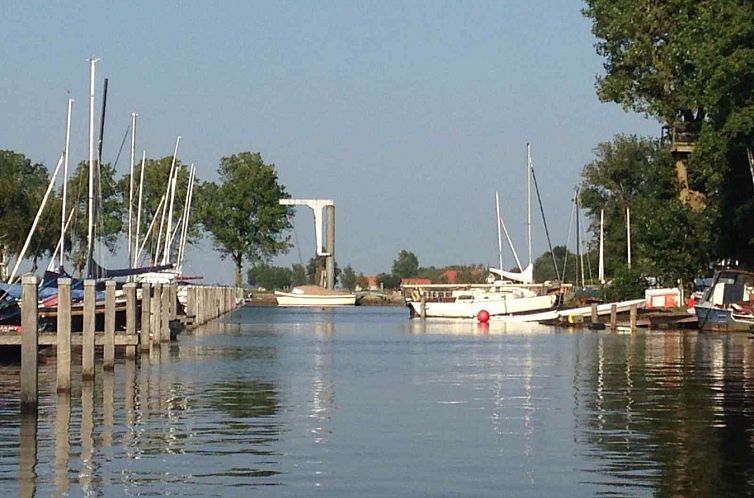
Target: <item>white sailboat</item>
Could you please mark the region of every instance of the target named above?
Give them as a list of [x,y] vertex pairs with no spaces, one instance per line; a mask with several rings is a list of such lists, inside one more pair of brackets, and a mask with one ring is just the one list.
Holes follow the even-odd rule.
[[512,272],[489,267],[490,276],[487,284],[458,286],[432,285],[407,285],[403,287],[411,292],[405,301],[413,316],[420,316],[428,318],[477,318],[481,312],[485,312],[491,317],[507,317],[535,313],[553,309],[557,304],[559,295],[543,285],[534,284],[531,239],[530,181],[532,173],[532,164],[529,144],[527,144],[527,231],[529,263],[526,268],[522,267],[500,212],[499,197],[496,192],[496,203],[499,257],[500,266],[502,267],[502,241],[501,228],[505,235],[520,271]]

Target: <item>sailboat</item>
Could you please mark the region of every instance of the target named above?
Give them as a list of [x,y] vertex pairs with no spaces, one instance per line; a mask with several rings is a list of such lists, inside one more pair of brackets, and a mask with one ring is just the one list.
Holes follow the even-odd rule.
[[489,268],[490,275],[487,284],[456,286],[436,285],[405,285],[404,289],[411,291],[405,300],[412,317],[419,316],[430,318],[469,318],[478,317],[483,311],[489,317],[509,317],[540,312],[553,309],[558,304],[559,298],[558,294],[550,291],[547,286],[534,284],[531,245],[531,180],[533,172],[529,145],[527,143],[527,222],[529,263],[526,268],[522,267],[514,248],[500,212],[498,195],[496,192],[496,201],[499,259],[502,268],[502,240],[501,229],[505,234],[519,268],[519,272],[506,271],[499,268]]

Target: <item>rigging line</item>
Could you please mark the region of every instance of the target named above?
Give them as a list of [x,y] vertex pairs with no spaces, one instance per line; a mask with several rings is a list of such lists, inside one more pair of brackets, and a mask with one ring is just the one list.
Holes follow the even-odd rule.
[[575,202],[571,211],[568,232],[563,261],[563,274],[562,272],[564,282],[566,279],[566,271],[568,259],[568,249],[570,245],[571,234],[573,227],[575,207]]
[[749,165],[753,185],[754,187],[754,156],[752,155],[752,151],[750,147],[747,147],[747,154]]
[[130,132],[131,125],[129,124],[124,135],[113,165],[113,168],[116,168],[117,166],[118,161],[120,157],[125,143],[128,136],[129,136]]
[[543,221],[544,228],[553,264],[556,274],[558,281],[562,281],[556,260],[554,254],[550,236],[546,221],[542,202],[537,180],[535,174],[533,164],[531,167],[531,173],[537,195],[539,206]]

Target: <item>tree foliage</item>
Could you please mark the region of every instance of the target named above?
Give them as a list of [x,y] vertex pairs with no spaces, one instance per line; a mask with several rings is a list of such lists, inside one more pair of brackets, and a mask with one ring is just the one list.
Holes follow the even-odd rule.
[[[5,256],[18,256],[30,229],[49,181],[48,172],[44,165],[32,162],[22,154],[9,150],[1,150],[0,155],[0,254],[0,261],[5,261]],[[37,234],[30,245],[29,256],[35,259],[54,248],[50,239],[54,225],[59,232],[59,220],[56,226],[52,222],[53,208],[49,207],[44,214],[48,219],[41,220]],[[45,235],[46,230],[51,233]]]
[[671,167],[672,159],[667,151],[656,140],[618,135],[610,142],[601,143],[595,150],[596,158],[582,170],[581,202],[591,220],[590,227],[596,238],[599,234],[600,210],[604,208],[605,216],[604,236],[606,274],[613,275],[626,266],[627,252],[626,208],[630,208],[632,247],[632,264],[646,275],[658,276],[673,284],[678,277],[689,281],[708,266],[715,254],[709,251],[715,231],[708,212],[712,210],[709,206],[700,212],[692,209],[681,202],[676,195],[676,180]]
[[399,278],[415,277],[418,275],[419,265],[418,259],[414,253],[404,249],[400,251],[397,257],[393,262],[392,269],[392,273]]
[[347,289],[354,289],[356,286],[356,278],[357,280],[356,274],[350,264],[343,269],[341,280],[343,287]]
[[222,158],[218,170],[221,183],[207,182],[202,185],[202,200],[200,218],[206,229],[211,233],[214,244],[223,257],[231,256],[236,268],[236,285],[240,285],[243,262],[245,258],[253,264],[268,260],[273,256],[287,250],[289,246],[285,231],[290,229],[286,207],[279,205],[279,199],[289,197],[283,185],[279,184],[274,165],[264,163],[259,153],[244,152]]
[[291,287],[292,271],[290,268],[273,266],[263,262],[251,267],[248,271],[248,283],[253,287],[262,287],[266,289],[283,289]]
[[[676,0],[669,2],[637,2],[630,0],[587,0],[584,14],[593,20],[593,32],[598,39],[597,52],[604,57],[605,74],[597,78],[597,93],[602,100],[616,102],[624,107],[656,118],[676,132],[690,132],[695,148],[687,160],[681,156],[676,157],[675,168],[688,168],[688,187],[704,199],[705,215],[720,231],[705,249],[718,257],[735,258],[754,266],[754,205],[745,148],[754,145],[754,9],[751,2],[740,0]],[[687,213],[675,205],[675,212],[683,218],[688,218]],[[675,185],[681,194],[687,186]]]

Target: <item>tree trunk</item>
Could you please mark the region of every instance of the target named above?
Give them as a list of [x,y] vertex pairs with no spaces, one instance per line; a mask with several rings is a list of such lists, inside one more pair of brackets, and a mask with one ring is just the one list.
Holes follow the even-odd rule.
[[232,258],[233,258],[235,265],[235,287],[242,287],[242,274],[243,254],[233,254]]

